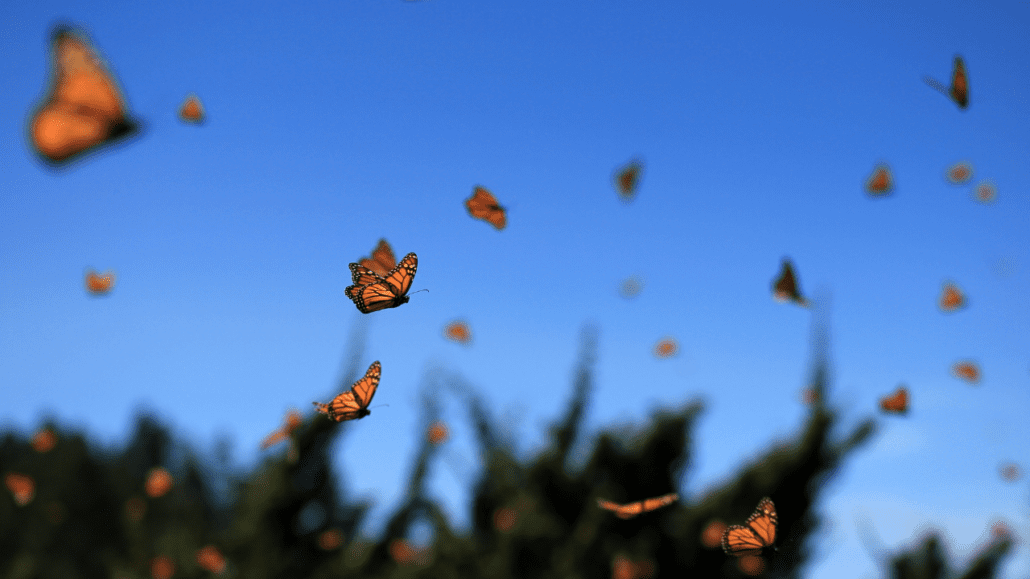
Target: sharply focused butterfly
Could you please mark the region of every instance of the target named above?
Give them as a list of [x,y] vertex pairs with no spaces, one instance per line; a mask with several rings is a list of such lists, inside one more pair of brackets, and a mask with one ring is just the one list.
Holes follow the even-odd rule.
[[925,82],[933,88],[946,95],[958,105],[960,109],[965,109],[968,105],[968,80],[965,68],[964,61],[961,56],[955,56],[954,61],[951,85],[950,87],[946,87],[938,81],[929,77],[924,78]]
[[774,299],[780,302],[784,302],[791,301],[801,306],[805,307],[809,307],[809,302],[801,295],[791,261],[785,257],[782,262],[781,271],[779,275],[774,281],[772,286]]
[[394,308],[409,301],[407,294],[410,288],[417,270],[417,256],[413,252],[408,254],[385,276],[379,276],[373,271],[356,263],[349,264],[354,284],[345,288],[345,295],[352,300],[361,313],[369,313],[388,308]]
[[908,410],[908,405],[909,401],[907,388],[904,386],[899,386],[893,394],[880,399],[879,404],[880,410],[886,413],[906,414]]
[[53,165],[62,164],[96,147],[128,136],[136,132],[138,126],[127,114],[127,108],[116,82],[96,52],[81,34],[66,28],[60,28],[54,33],[51,73],[51,88],[43,103],[30,119],[30,134],[33,145],[43,160]]
[[85,277],[85,287],[92,295],[103,295],[109,293],[113,286],[115,280],[115,276],[113,272],[109,271],[101,275],[93,270],[89,270]]
[[875,167],[873,172],[867,179],[865,185],[866,191],[873,196],[886,196],[892,192],[894,184],[893,176],[890,167],[886,164],[880,164]]
[[975,385],[980,381],[981,375],[979,367],[975,363],[968,361],[964,362],[960,362],[953,365],[952,370],[954,375]]
[[194,94],[190,94],[181,106],[179,110],[179,116],[182,121],[200,125],[205,119],[205,113],[200,99]]
[[639,183],[640,177],[643,170],[643,164],[638,160],[632,160],[627,164],[618,168],[613,175],[613,183],[620,197],[625,201],[630,201],[635,197]]
[[945,172],[945,176],[949,183],[956,185],[961,185],[966,183],[972,178],[974,170],[972,165],[969,163],[964,161],[960,161],[947,168]]
[[[396,267],[397,263],[395,256],[391,247],[385,239],[380,239],[377,245],[372,252],[370,257],[362,258],[358,263],[362,266],[372,271],[377,275],[381,277],[387,277],[391,270]],[[360,279],[353,279],[355,284],[363,285]]]
[[953,312],[965,306],[966,304],[966,299],[963,293],[955,283],[947,282],[943,285],[941,294],[938,301],[939,308],[944,312]]
[[475,218],[483,220],[489,223],[499,230],[503,230],[506,226],[506,215],[505,208],[499,205],[496,198],[486,189],[480,186],[476,186],[471,197],[465,201],[465,205],[470,215]]
[[370,366],[363,377],[353,384],[350,389],[340,394],[327,404],[313,403],[317,412],[328,415],[329,419],[339,422],[347,420],[359,419],[370,414],[368,407],[377,389],[381,374],[381,365],[379,361],[375,361]]
[[732,525],[727,528],[722,537],[722,547],[727,554],[739,557],[751,555],[760,555],[764,548],[772,547],[775,541],[778,520],[773,501],[767,497],[761,500],[752,515],[745,521],[744,525]]
[[661,496],[647,499],[627,504],[620,504],[598,498],[598,507],[611,511],[620,518],[627,519],[634,517],[643,513],[652,511],[670,504],[679,499],[677,493],[671,493]]

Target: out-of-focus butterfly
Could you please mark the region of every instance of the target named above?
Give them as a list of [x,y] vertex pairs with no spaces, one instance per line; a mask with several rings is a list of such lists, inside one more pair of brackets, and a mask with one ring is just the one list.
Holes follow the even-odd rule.
[[448,339],[464,345],[469,345],[472,339],[471,335],[471,331],[467,323],[459,320],[447,324],[444,329],[444,336]]
[[269,434],[261,443],[261,449],[266,449],[286,439],[302,424],[303,420],[301,414],[294,410],[288,412],[283,426]]
[[613,174],[613,183],[618,194],[623,201],[632,201],[636,195],[640,179],[643,169],[643,165],[641,161],[634,159],[625,165],[617,168]]
[[952,370],[955,376],[973,384],[978,384],[981,378],[981,373],[979,368],[975,363],[968,361],[953,364]]
[[870,176],[866,180],[865,187],[866,191],[871,195],[876,197],[889,195],[892,191],[894,186],[894,180],[892,172],[890,168],[887,164],[879,164],[874,169]]
[[[391,270],[396,267],[397,263],[394,253],[388,242],[384,239],[380,239],[377,245],[373,250],[370,257],[363,258],[358,261],[359,265],[372,271],[379,277],[384,277],[388,276]],[[353,279],[354,283],[362,285],[364,280],[358,279]],[[372,283],[377,280],[369,280],[363,283]]]
[[679,349],[678,344],[674,338],[667,337],[660,340],[654,347],[654,355],[659,358],[668,358],[677,354]]
[[475,218],[483,220],[489,223],[499,230],[503,230],[506,226],[506,212],[504,207],[498,204],[497,199],[488,190],[481,186],[476,186],[471,197],[465,200],[465,205],[470,215]]
[[61,165],[94,148],[130,136],[138,130],[138,124],[127,115],[127,107],[115,80],[96,52],[82,34],[66,28],[60,28],[54,33],[51,72],[51,87],[48,94],[30,120],[30,136],[35,149],[43,160],[54,166]]
[[5,483],[9,491],[11,492],[15,502],[19,506],[24,506],[31,502],[34,497],[35,487],[35,482],[30,476],[12,472],[5,475]]
[[960,109],[966,109],[968,105],[969,95],[968,80],[965,68],[964,61],[961,56],[956,55],[954,61],[951,86],[947,87],[938,81],[930,77],[923,78],[927,84],[938,91],[947,96],[958,105]]
[[379,361],[374,361],[370,366],[363,377],[353,384],[350,389],[340,394],[327,404],[313,402],[317,412],[328,415],[329,419],[339,422],[349,420],[359,419],[370,414],[368,407],[377,389],[381,375],[381,365]]
[[649,560],[633,561],[620,553],[614,557],[612,565],[612,579],[650,579],[655,573],[655,566],[654,562]]
[[384,309],[397,307],[409,301],[409,296],[406,295],[410,288],[417,270],[417,256],[413,252],[408,254],[384,277],[378,275],[373,271],[356,263],[349,264],[354,284],[345,288],[345,295],[352,300],[358,309],[365,314]]
[[634,297],[642,291],[644,284],[644,280],[641,278],[636,276],[632,276],[622,281],[619,292],[622,297],[629,299]]
[[628,519],[639,515],[643,513],[652,511],[671,504],[678,499],[678,493],[671,493],[661,496],[647,499],[627,504],[621,504],[606,500],[598,499],[598,506],[603,509],[611,511],[618,517],[624,519]]
[[941,294],[938,301],[938,305],[942,312],[953,312],[961,308],[966,306],[966,300],[965,296],[958,286],[951,282],[947,282],[943,285]]
[[206,115],[202,104],[199,98],[194,94],[189,94],[179,109],[179,116],[182,121],[194,124],[201,124],[205,119]]
[[449,436],[449,431],[446,424],[441,421],[435,421],[429,428],[427,432],[427,438],[430,443],[434,445],[438,445],[447,440]]
[[169,557],[165,555],[161,555],[152,559],[151,564],[151,575],[152,579],[170,579],[174,576],[176,568],[174,561]]
[[45,453],[53,449],[57,441],[57,436],[48,426],[35,433],[32,440],[32,445],[35,450],[40,453]]
[[226,560],[223,554],[213,545],[208,545],[197,551],[196,559],[199,566],[208,571],[215,574],[220,574],[226,569]]
[[804,307],[808,307],[809,303],[801,294],[799,289],[797,280],[792,263],[788,258],[783,258],[781,269],[779,276],[773,281],[772,287],[774,299],[780,302],[785,302],[790,301]]
[[162,467],[154,467],[149,471],[145,486],[145,492],[152,498],[158,498],[165,495],[171,489],[174,484],[174,480],[169,471]]
[[893,394],[880,399],[879,404],[880,409],[885,413],[906,414],[908,410],[909,399],[907,387],[903,386],[899,386]]
[[85,286],[88,292],[94,295],[104,295],[110,292],[113,287],[115,279],[115,273],[111,271],[100,274],[93,270],[89,270],[86,274],[85,279]]
[[1005,463],[999,467],[999,473],[1003,479],[1009,482],[1014,482],[1020,479],[1022,474],[1020,467],[1015,463]]
[[989,181],[982,181],[973,189],[973,196],[976,201],[983,203],[992,203],[996,198],[997,194],[997,190],[994,184]]
[[954,185],[962,185],[968,182],[972,178],[974,171],[973,166],[969,163],[964,161],[960,161],[947,168],[945,172],[945,177],[948,182]]
[[761,500],[752,515],[745,521],[744,525],[732,525],[727,528],[722,537],[722,547],[727,554],[739,557],[760,555],[765,548],[772,547],[775,541],[778,520],[773,501],[767,497]]

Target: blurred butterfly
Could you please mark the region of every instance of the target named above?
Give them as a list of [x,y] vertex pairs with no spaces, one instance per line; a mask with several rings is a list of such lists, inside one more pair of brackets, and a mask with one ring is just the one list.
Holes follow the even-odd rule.
[[654,355],[659,358],[668,358],[674,356],[678,351],[678,343],[670,336],[659,341],[655,346],[654,351]]
[[783,302],[791,301],[803,307],[809,307],[809,302],[801,295],[791,261],[787,258],[783,258],[781,269],[779,276],[773,281],[773,296],[776,301]]
[[471,332],[468,324],[463,321],[455,321],[446,325],[444,331],[444,336],[448,339],[468,346],[471,342]]
[[973,193],[974,199],[982,203],[990,203],[994,201],[997,195],[996,187],[990,181],[983,181],[975,187]]
[[110,292],[113,286],[115,279],[114,273],[110,271],[106,272],[102,275],[90,269],[86,274],[85,279],[85,287],[92,295],[104,295]]
[[126,105],[115,80],[95,51],[81,34],[66,28],[60,28],[54,33],[51,72],[51,87],[47,96],[30,120],[30,136],[36,150],[43,160],[54,166],[62,164],[94,148],[129,136],[138,130],[138,124],[127,116]]
[[620,286],[619,292],[622,297],[629,299],[638,295],[643,288],[644,284],[644,280],[636,276],[631,276],[623,281]]
[[[384,277],[388,276],[391,270],[396,267],[397,263],[395,256],[391,247],[385,239],[380,239],[377,245],[372,252],[370,257],[362,258],[358,263],[362,266],[372,271],[379,277]],[[354,278],[354,284],[361,284],[360,280]],[[369,283],[376,280],[370,280]]]
[[946,169],[945,174],[946,179],[953,185],[961,185],[967,183],[972,177],[974,172],[973,167],[970,163],[962,161],[963,162],[957,162]]
[[894,184],[893,176],[889,166],[885,164],[880,164],[875,167],[873,172],[867,180],[865,186],[867,192],[873,196],[886,196],[892,192]]
[[880,409],[885,413],[906,414],[908,410],[908,404],[909,400],[907,387],[901,386],[891,395],[881,398],[879,402]]
[[627,164],[618,168],[613,175],[613,182],[617,192],[623,201],[630,201],[635,197],[643,168],[643,164],[637,160],[632,160]]
[[1007,463],[1000,466],[999,471],[1000,474],[1003,479],[1009,482],[1016,482],[1021,476],[1021,470],[1016,463]]
[[772,500],[767,497],[761,500],[752,515],[745,521],[744,525],[732,525],[727,528],[722,537],[722,547],[727,554],[739,557],[760,555],[765,548],[772,547],[775,541],[778,519]]
[[941,83],[934,79],[929,77],[924,78],[925,82],[933,88],[946,95],[958,105],[960,109],[966,109],[968,105],[968,80],[965,68],[964,61],[961,56],[955,56],[954,61],[952,79],[950,87],[946,87]]
[[441,421],[435,421],[429,428],[427,432],[427,438],[430,443],[434,445],[438,445],[447,440],[449,436],[449,431],[446,424]]
[[182,121],[195,124],[201,124],[205,118],[205,113],[200,99],[194,94],[190,94],[181,106],[179,110],[179,116]]
[[377,389],[381,375],[381,365],[379,361],[374,361],[370,366],[363,377],[353,384],[351,388],[337,396],[329,404],[313,403],[318,413],[327,414],[329,419],[339,422],[349,420],[359,419],[370,414],[368,407]]
[[975,363],[966,361],[968,362],[960,362],[953,365],[952,370],[955,376],[975,385],[980,381],[981,376],[979,368]]
[[503,230],[506,226],[506,215],[505,208],[499,205],[496,198],[486,189],[480,186],[476,186],[471,197],[465,201],[465,205],[470,215],[475,218],[483,220],[489,223],[499,230]]
[[611,511],[618,517],[624,519],[629,519],[643,513],[652,511],[670,504],[679,499],[676,492],[627,504],[620,504],[598,498],[598,506],[603,509]]
[[286,439],[301,425],[303,420],[301,414],[294,410],[287,413],[284,425],[271,433],[263,439],[260,445],[261,449],[266,449]]
[[197,551],[196,560],[199,566],[212,573],[216,574],[220,574],[226,569],[226,560],[223,554],[217,548],[212,545],[208,545]]
[[966,302],[965,296],[955,283],[948,282],[943,285],[941,294],[938,301],[939,308],[944,312],[953,312],[965,306]]
[[408,254],[385,276],[379,276],[372,270],[355,263],[349,265],[355,285],[348,286],[345,290],[345,295],[352,300],[358,309],[365,314],[384,309],[397,307],[409,301],[409,296],[406,295],[410,288],[417,270],[417,256],[413,252]]
[[29,476],[11,472],[6,474],[5,479],[5,483],[9,491],[11,492],[15,502],[19,506],[24,506],[31,502],[34,496],[35,490],[35,481]]

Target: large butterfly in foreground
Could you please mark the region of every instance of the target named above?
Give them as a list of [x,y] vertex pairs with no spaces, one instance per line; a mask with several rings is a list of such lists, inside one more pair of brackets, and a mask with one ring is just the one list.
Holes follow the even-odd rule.
[[780,302],[784,302],[791,301],[803,307],[809,307],[809,302],[801,295],[798,285],[797,279],[791,262],[788,258],[783,258],[780,275],[773,281],[773,295],[774,299]]
[[723,534],[721,545],[727,554],[739,557],[760,555],[765,548],[772,547],[775,541],[778,520],[774,504],[770,498],[766,497],[761,500],[752,515],[745,521],[744,525],[730,525]]
[[465,205],[470,215],[475,218],[483,220],[489,223],[499,230],[503,230],[506,226],[506,212],[504,207],[498,204],[497,200],[490,191],[480,186],[476,186],[471,197],[465,200]]
[[327,404],[314,402],[315,409],[318,413],[327,414],[330,419],[338,422],[359,419],[369,415],[368,407],[377,389],[381,375],[381,365],[379,361],[374,361],[370,366],[363,377],[353,384],[349,390],[340,394]]
[[935,79],[928,77],[924,78],[925,82],[930,86],[948,97],[957,104],[959,108],[965,110],[968,106],[969,99],[968,90],[968,80],[965,68],[964,61],[961,56],[955,56],[953,69],[951,86],[947,87]]
[[349,264],[354,285],[348,286],[345,290],[345,295],[352,300],[358,309],[365,314],[384,309],[397,307],[408,302],[410,298],[406,295],[410,288],[417,270],[417,255],[413,252],[408,254],[385,276],[380,276],[374,271],[357,263]]
[[66,28],[60,28],[54,33],[51,72],[51,87],[43,102],[31,118],[29,129],[32,144],[42,159],[52,165],[61,165],[92,149],[129,136],[137,131],[138,125],[127,114],[127,108],[116,81],[96,52],[82,34]]
[[627,519],[634,517],[643,513],[652,511],[670,504],[679,499],[677,493],[671,493],[661,496],[647,499],[627,504],[621,504],[606,500],[598,499],[598,506],[603,509],[611,511],[620,518]]

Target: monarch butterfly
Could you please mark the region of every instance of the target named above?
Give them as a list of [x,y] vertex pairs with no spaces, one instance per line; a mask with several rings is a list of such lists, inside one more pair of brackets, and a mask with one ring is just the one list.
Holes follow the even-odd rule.
[[[388,276],[390,272],[397,264],[395,256],[391,247],[385,239],[380,239],[377,245],[372,252],[370,257],[363,258],[358,262],[361,266],[374,272],[377,276],[384,277]],[[363,285],[359,279],[353,279],[355,284]]]
[[205,113],[200,99],[194,94],[189,94],[179,109],[179,116],[182,121],[200,125],[205,119]]
[[103,295],[109,293],[113,286],[115,278],[114,272],[109,271],[102,275],[90,269],[85,276],[85,287],[92,295]]
[[51,71],[51,87],[47,96],[30,120],[30,136],[35,149],[44,161],[56,167],[94,148],[129,136],[138,130],[138,124],[127,116],[126,105],[115,80],[96,52],[82,35],[64,27],[54,32]]
[[198,550],[196,557],[197,562],[201,567],[210,572],[217,574],[221,574],[226,568],[226,560],[224,556],[217,548],[212,545],[208,545]]
[[678,351],[678,343],[670,336],[659,341],[655,346],[654,351],[654,355],[659,358],[668,358],[674,356]]
[[152,498],[158,498],[166,494],[174,484],[174,480],[169,471],[162,467],[154,467],[149,471],[147,479],[145,482],[145,492]]
[[291,411],[287,414],[284,426],[276,430],[267,436],[261,443],[261,449],[266,449],[286,439],[299,427],[302,422],[302,417],[300,413],[296,411]]
[[345,295],[352,300],[358,309],[365,314],[384,309],[397,307],[409,301],[409,296],[406,295],[410,288],[417,270],[417,256],[413,252],[408,254],[384,277],[378,276],[375,272],[356,263],[351,263],[350,267],[355,285],[348,286],[345,290]]
[[12,494],[14,500],[18,506],[25,506],[34,499],[35,484],[34,480],[29,476],[11,472],[6,474],[5,479],[5,483],[8,489]]
[[471,344],[471,332],[467,323],[463,321],[456,321],[448,324],[444,330],[444,335],[447,339],[466,345]]
[[899,386],[893,394],[880,399],[879,404],[880,409],[885,413],[906,414],[908,410],[908,392],[907,388],[903,386]]
[[350,389],[340,394],[327,404],[313,403],[317,412],[328,415],[329,419],[339,422],[349,420],[359,419],[370,414],[368,407],[377,389],[381,375],[381,365],[379,361],[374,361],[370,366],[363,377],[353,384]]
[[739,557],[760,555],[764,548],[772,547],[775,540],[778,520],[773,501],[767,497],[761,500],[752,515],[750,515],[743,525],[732,525],[727,528],[722,537],[722,547],[727,554]]
[[964,61],[961,56],[956,55],[954,61],[951,85],[950,87],[946,87],[936,80],[929,77],[924,78],[925,82],[933,88],[946,95],[958,105],[960,109],[966,109],[968,105],[968,80],[965,68]]
[[427,438],[430,443],[434,445],[438,445],[447,440],[449,436],[449,431],[446,424],[441,421],[435,421],[429,428],[427,432]]
[[1000,474],[1003,479],[1009,482],[1016,482],[1021,476],[1021,470],[1017,464],[1013,463],[1002,464],[999,470]]
[[677,493],[671,493],[657,497],[651,498],[627,504],[620,504],[598,498],[598,507],[611,511],[618,517],[624,519],[629,519],[643,513],[652,511],[670,504],[679,499]]
[[788,258],[783,258],[780,273],[773,283],[773,297],[776,301],[783,302],[792,301],[797,304],[804,307],[809,307],[809,302],[801,295],[798,285],[793,266],[791,262]]
[[866,181],[865,187],[867,192],[873,196],[886,196],[892,192],[894,184],[893,176],[890,167],[886,164],[880,164],[875,167],[873,172]]
[[961,185],[966,183],[972,178],[974,170],[972,164],[962,161],[954,164],[947,168],[945,172],[946,179],[953,185]]
[[41,453],[45,453],[53,449],[57,441],[57,436],[48,426],[35,433],[32,440],[32,445],[35,451]]
[[975,363],[967,361],[965,362],[960,362],[953,365],[952,371],[958,378],[963,379],[973,384],[977,384],[980,380],[981,376],[979,368]]
[[506,212],[504,207],[499,205],[496,198],[486,189],[480,186],[476,186],[471,197],[465,201],[465,205],[470,215],[475,218],[483,220],[489,223],[499,230],[503,230],[506,226]]
[[962,291],[954,283],[948,282],[943,285],[941,294],[938,301],[939,308],[944,312],[953,312],[965,306],[966,304],[966,299]]
[[625,165],[616,169],[613,175],[613,182],[617,192],[623,201],[630,201],[635,197],[643,167],[642,162],[634,159]]
[[982,203],[990,203],[995,200],[997,193],[996,187],[990,181],[983,181],[975,187],[973,194],[974,199]]

